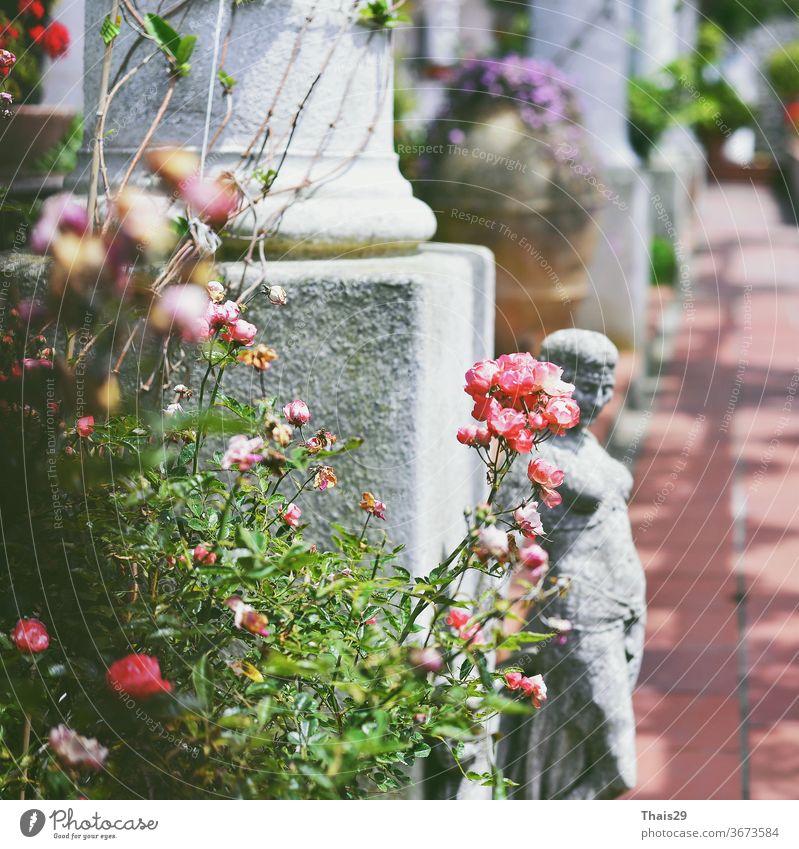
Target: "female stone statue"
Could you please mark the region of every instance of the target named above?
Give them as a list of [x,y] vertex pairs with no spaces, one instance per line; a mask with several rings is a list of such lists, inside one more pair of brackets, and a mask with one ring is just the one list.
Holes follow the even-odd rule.
[[[527,675],[543,673],[550,697],[534,717],[503,717],[498,761],[506,776],[519,784],[508,795],[526,799],[601,799],[617,797],[635,784],[636,758],[632,692],[640,667],[644,639],[645,583],[643,571],[633,543],[627,508],[633,477],[622,464],[611,458],[587,428],[612,396],[618,351],[606,336],[592,331],[569,329],[550,334],[542,344],[541,357],[564,367],[563,379],[576,384],[574,395],[581,409],[581,425],[541,444],[541,454],[565,471],[561,506],[541,512],[546,537],[538,540],[548,552],[551,566],[545,586],[551,587],[553,579],[570,579],[570,588],[535,609],[528,630],[546,633],[559,620],[569,620],[573,627],[563,641],[551,640],[537,654],[515,654],[509,663],[522,667]],[[518,504],[530,490],[521,462],[509,487]]]

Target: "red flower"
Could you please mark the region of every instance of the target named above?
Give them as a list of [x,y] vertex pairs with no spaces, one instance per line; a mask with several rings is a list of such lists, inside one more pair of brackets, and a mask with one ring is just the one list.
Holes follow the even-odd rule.
[[7,77],[16,60],[16,56],[12,53],[4,49],[0,49],[0,76]]
[[70,43],[70,38],[69,33],[65,26],[59,22],[53,20],[46,28],[40,25],[35,26],[30,28],[29,33],[34,43],[42,48],[48,55],[52,59],[58,58],[66,53]]
[[161,692],[171,692],[173,684],[162,678],[158,659],[146,655],[134,653],[114,662],[107,671],[106,679],[110,688],[118,692],[122,692],[132,697],[145,699],[153,696]]
[[38,0],[19,0],[18,9],[20,14],[30,13],[35,19],[40,20],[44,17],[45,11],[43,4]]
[[11,635],[13,641],[20,652],[32,654],[41,652],[47,649],[49,645],[49,635],[43,623],[36,618],[19,620]]
[[85,416],[78,419],[76,425],[76,431],[79,436],[83,438],[88,438],[94,431],[94,416]]

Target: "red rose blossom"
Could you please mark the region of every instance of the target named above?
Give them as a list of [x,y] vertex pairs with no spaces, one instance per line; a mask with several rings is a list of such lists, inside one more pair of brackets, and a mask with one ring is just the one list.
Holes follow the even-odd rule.
[[43,49],[50,58],[54,59],[60,57],[66,53],[70,43],[70,38],[69,33],[65,26],[59,22],[53,21],[45,27],[38,25],[30,28],[29,34],[35,44]]
[[116,661],[108,668],[106,679],[110,688],[118,692],[122,692],[132,697],[145,699],[153,696],[161,692],[171,692],[172,684],[161,677],[160,665],[157,659],[146,655],[133,653]]
[[44,17],[45,11],[43,4],[38,0],[19,0],[18,6],[18,10],[20,14],[28,13],[38,20],[40,20]]
[[43,623],[37,619],[20,619],[11,634],[12,640],[20,652],[32,654],[41,652],[47,649],[49,645],[49,635]]

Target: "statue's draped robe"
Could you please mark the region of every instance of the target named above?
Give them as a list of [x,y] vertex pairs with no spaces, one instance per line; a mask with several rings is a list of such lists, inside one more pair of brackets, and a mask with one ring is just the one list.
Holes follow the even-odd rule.
[[[517,783],[510,796],[525,799],[613,799],[635,785],[635,723],[632,705],[632,691],[639,672],[643,648],[645,605],[645,577],[632,540],[627,505],[633,481],[626,467],[609,456],[592,434],[581,429],[543,443],[540,454],[556,463],[567,475],[559,490],[564,502],[555,509],[540,508],[547,539],[540,541],[550,555],[550,578],[566,577],[573,580],[568,593],[554,597],[533,613],[528,629],[540,632],[549,630],[540,617],[570,619],[574,627],[563,645],[552,640],[536,654],[517,654],[508,665],[520,665],[528,675],[543,673],[550,698],[534,717],[507,716],[502,718],[499,763],[506,776]],[[510,488],[517,501],[530,491],[520,463]]]

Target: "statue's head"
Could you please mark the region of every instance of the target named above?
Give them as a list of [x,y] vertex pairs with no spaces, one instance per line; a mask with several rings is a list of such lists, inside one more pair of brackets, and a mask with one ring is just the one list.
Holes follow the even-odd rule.
[[542,341],[540,359],[550,361],[563,368],[563,379],[575,384],[574,399],[581,408],[581,425],[590,424],[612,397],[615,381],[615,369],[618,359],[618,349],[604,334],[583,329],[564,329],[552,333]]

